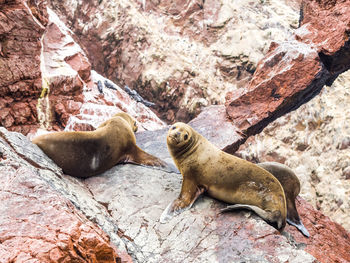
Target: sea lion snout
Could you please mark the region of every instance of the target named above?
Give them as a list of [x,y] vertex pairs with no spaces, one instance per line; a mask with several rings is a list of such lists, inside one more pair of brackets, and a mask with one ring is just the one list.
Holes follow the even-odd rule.
[[169,138],[171,142],[175,144],[177,144],[181,142],[181,133],[179,132],[169,132],[168,135],[168,140]]

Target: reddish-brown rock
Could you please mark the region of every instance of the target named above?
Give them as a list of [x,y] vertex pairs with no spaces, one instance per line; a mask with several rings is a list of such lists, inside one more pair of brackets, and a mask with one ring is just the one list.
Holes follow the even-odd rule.
[[321,262],[327,263],[336,262],[350,262],[350,233],[345,230],[342,226],[332,221],[326,216],[319,211],[315,209],[308,203],[298,196],[296,204],[299,214],[302,219],[303,223],[308,230],[312,238],[307,238],[299,234],[297,229],[289,225],[286,227],[286,231],[290,232],[296,242],[306,244],[305,251],[311,254]]
[[232,121],[248,136],[257,133],[270,122],[285,113],[296,108],[310,99],[321,90],[325,84],[331,84],[339,74],[350,68],[350,1],[314,1],[310,0],[303,3],[303,15],[302,26],[294,32],[294,39],[280,43],[272,43],[269,51],[264,58],[260,61],[251,81],[243,93],[232,92],[227,94],[226,100],[227,112]]
[[13,0],[0,3],[0,105],[0,125],[15,131],[26,133],[37,127],[36,101],[41,92],[41,82],[40,59],[41,47],[40,40],[47,23],[47,18],[45,1],[27,1]]
[[266,51],[272,39],[285,39],[297,25],[298,17],[298,0],[279,3],[272,1],[235,2],[210,0],[206,1],[191,0],[159,1],[122,0],[117,2],[103,1],[51,1],[51,6],[79,38],[95,70],[118,84],[126,85],[138,91],[144,98],[155,103],[155,109],[161,118],[170,122],[177,120],[188,121],[198,115],[205,106],[224,104],[227,90],[238,90],[250,80],[258,62]]
[[[6,166],[1,166],[0,170],[1,174],[0,182],[2,186],[0,193],[0,262],[97,262],[120,262],[120,258],[117,254],[117,250],[111,245],[107,236],[96,226],[86,219],[84,215],[75,208],[72,203],[53,190],[34,170],[23,166],[18,166],[15,162],[7,163],[12,160],[7,160]],[[7,156],[1,156],[6,160]]]

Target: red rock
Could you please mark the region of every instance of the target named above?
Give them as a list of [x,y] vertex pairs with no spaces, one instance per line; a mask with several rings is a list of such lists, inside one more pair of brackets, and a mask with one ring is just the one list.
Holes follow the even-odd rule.
[[[1,37],[0,44],[0,93],[1,101],[0,103],[2,112],[0,118],[0,123],[11,130],[17,130],[24,132],[22,126],[24,123],[33,128],[38,127],[36,116],[32,115],[31,108],[32,103],[36,101],[41,91],[41,84],[40,57],[41,48],[40,39],[45,29],[47,22],[46,6],[45,1],[26,1],[14,0],[0,3],[1,14],[0,17],[0,33]],[[20,101],[20,104],[12,103],[13,100]]]
[[66,57],[65,60],[74,70],[78,72],[79,76],[85,81],[83,82],[88,82],[90,81],[91,69],[91,65],[86,56],[82,55],[82,53],[80,53],[76,54],[72,55],[74,56]]
[[311,254],[321,262],[327,263],[334,262],[350,262],[350,234],[340,225],[332,221],[326,216],[319,211],[315,210],[311,205],[301,198],[299,196],[296,203],[299,214],[302,219],[303,223],[308,230],[311,237],[307,238],[300,234],[296,228],[289,225],[287,225],[286,230],[292,234],[296,242],[306,244],[305,252],[306,251]]
[[[189,124],[190,125],[211,142],[218,147],[227,151],[232,148],[237,147],[243,138],[239,131],[228,118],[226,113],[225,106],[221,105],[213,105],[204,109],[196,118],[192,120]],[[237,142],[233,145],[231,145],[232,142]]]
[[5,167],[0,168],[2,175],[0,179],[2,187],[0,194],[1,209],[0,218],[0,257],[3,262],[75,262],[119,262],[122,260],[131,260],[127,258],[119,258],[117,249],[111,245],[106,235],[100,229],[90,222],[67,200],[61,196],[41,179],[37,173],[27,167],[11,166]]
[[234,123],[248,136],[258,133],[270,122],[287,112],[296,108],[310,99],[321,90],[324,84],[331,84],[339,74],[350,68],[350,15],[350,1],[304,1],[302,26],[295,33],[295,40],[279,43],[272,43],[269,51],[264,58],[260,61],[251,81],[243,94],[235,92],[227,93],[226,100],[227,113]]

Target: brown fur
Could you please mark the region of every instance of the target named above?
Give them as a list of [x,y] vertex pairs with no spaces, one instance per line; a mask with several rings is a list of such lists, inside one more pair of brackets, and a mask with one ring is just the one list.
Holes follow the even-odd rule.
[[109,169],[118,163],[127,162],[156,166],[164,166],[164,163],[159,159],[141,150],[136,144],[136,138],[134,133],[137,129],[136,121],[129,115],[123,112],[115,115],[110,119],[101,124],[95,131],[63,132],[58,132],[42,135],[34,138],[32,142],[39,146],[43,151],[47,155],[60,167],[63,169],[64,173],[77,177],[90,177],[101,173]]
[[275,225],[279,230],[283,229],[286,223],[286,217],[287,213],[285,196],[282,186],[274,176],[265,170],[254,164],[226,153],[217,148],[188,125],[181,123],[176,123],[170,128],[167,138],[168,149],[176,165],[183,176],[183,180],[181,192],[178,198],[168,206],[166,210],[162,213],[161,221],[164,222],[173,216],[190,207],[201,193],[206,192],[213,197],[231,204],[237,204],[229,208],[233,209],[242,208],[251,209],[268,222]]

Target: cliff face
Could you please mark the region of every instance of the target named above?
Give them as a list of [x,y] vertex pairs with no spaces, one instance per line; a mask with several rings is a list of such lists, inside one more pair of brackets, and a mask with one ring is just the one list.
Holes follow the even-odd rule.
[[136,89],[142,96],[155,103],[159,116],[171,122],[175,120],[188,121],[199,113],[203,107],[214,104],[224,104],[227,91],[242,90],[250,79],[258,62],[266,52],[272,40],[284,40],[292,36],[292,29],[298,27],[299,7],[295,1],[205,1],[191,0],[169,1],[121,1],[87,1],[51,1],[51,5],[76,34],[85,48],[94,68],[100,73],[116,82]]
[[62,23],[54,12],[48,9],[45,1],[9,1],[0,5],[3,14],[0,21],[1,50],[0,59],[1,63],[0,90],[0,121],[2,126],[9,129],[32,135],[36,133],[38,128],[53,130],[89,130],[93,129],[102,121],[120,111],[126,111],[135,117],[138,121],[141,129],[155,129],[164,127],[164,123],[147,107],[135,101],[120,87],[91,70],[91,65],[83,50],[73,39],[73,33]]
[[[347,124],[348,76],[343,74],[335,83],[306,105],[271,124],[263,134],[249,140],[239,154],[248,159],[263,161],[274,160],[285,163],[294,169],[302,182],[302,194],[297,203],[303,221],[312,236],[309,240],[289,225],[281,234],[251,212],[218,213],[224,204],[207,197],[198,200],[193,208],[164,225],[159,223],[159,216],[168,203],[176,197],[181,187],[181,176],[173,171],[129,165],[119,165],[101,175],[85,180],[79,180],[63,174],[58,167],[22,135],[7,130],[19,131],[29,137],[47,130],[91,130],[118,111],[125,111],[137,118],[141,132],[136,135],[140,147],[172,164],[165,142],[166,126],[149,107],[167,121],[188,120],[198,114],[189,124],[219,147],[233,153],[249,136],[258,132],[271,121],[310,99],[327,83],[331,84],[338,75],[349,67],[349,1],[304,1],[302,25],[298,30],[299,1],[269,1],[233,3],[229,1],[141,1],[110,1],[51,1],[49,9],[44,1],[0,1],[0,122],[5,128],[0,129],[0,168],[4,187],[0,192],[1,209],[0,226],[1,235],[0,254],[1,262],[49,261],[58,262],[127,262],[132,260],[136,262],[218,262],[235,261],[284,262],[350,262],[350,237],[346,230],[316,209],[321,210],[348,229],[346,218],[348,214],[349,142]],[[271,40],[279,41],[270,45]]]
[[14,130],[25,133],[30,132],[33,128],[37,127],[38,119],[36,108],[38,98],[41,92],[41,73],[40,62],[41,46],[40,41],[44,32],[48,21],[46,7],[42,1],[30,1],[26,2],[18,0],[11,1],[1,1],[0,4],[1,13],[0,18],[0,124],[5,127]]

